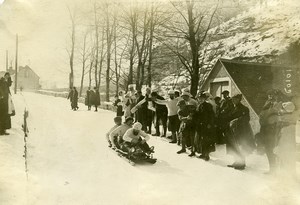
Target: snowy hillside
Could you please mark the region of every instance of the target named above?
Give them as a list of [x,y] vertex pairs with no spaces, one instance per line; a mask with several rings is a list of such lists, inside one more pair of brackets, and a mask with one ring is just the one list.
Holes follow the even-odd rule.
[[[272,62],[280,55],[286,52],[286,50],[291,44],[300,40],[300,0],[269,0],[267,4],[257,4],[248,11],[241,14],[222,24],[221,25],[210,30],[210,36],[208,48],[205,57],[205,68],[208,72],[216,62],[218,58],[237,59],[248,61],[268,63]],[[175,80],[176,82],[176,77],[168,76],[161,83],[172,85]],[[186,81],[186,78],[179,78],[178,83]],[[202,81],[207,74],[201,76]]]
[[216,44],[221,43],[223,53],[222,58],[237,58],[239,57],[257,59],[260,57],[276,56],[285,52],[287,47],[292,43],[300,40],[300,15],[299,11],[300,7],[300,2],[296,0],[278,1],[272,0],[266,5],[258,5],[247,12],[238,16],[216,28],[212,29],[211,34],[219,39],[213,43]]

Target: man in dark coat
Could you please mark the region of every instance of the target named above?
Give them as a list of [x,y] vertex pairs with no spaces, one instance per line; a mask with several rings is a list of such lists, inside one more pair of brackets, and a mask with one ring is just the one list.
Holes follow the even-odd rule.
[[69,92],[67,99],[71,100],[70,101],[72,111],[73,109],[73,105],[72,104],[73,100],[74,90],[71,86]]
[[[196,108],[195,106],[191,105],[187,105],[187,102],[184,100],[180,100],[177,104],[178,108],[179,106],[178,115],[179,119],[181,123],[180,124],[179,134],[181,137],[181,146],[182,146],[181,150],[178,151],[177,154],[185,153],[186,152],[187,142],[189,141],[193,141],[195,132],[194,131],[194,127],[193,116],[195,112]],[[192,151],[190,155],[190,156],[194,156],[194,150],[193,145],[191,149]]]
[[92,110],[91,109],[92,102],[90,92],[91,94],[90,86],[86,92],[85,103],[86,106],[88,106],[88,110]]
[[116,116],[122,116],[124,115],[123,108],[123,104],[120,98],[118,97],[121,96],[122,96],[122,92],[120,90],[119,95],[116,95],[115,98],[114,105],[117,109],[116,112]]
[[196,122],[196,126],[198,146],[202,154],[198,157],[207,161],[210,159],[209,154],[210,152],[215,151],[215,141],[214,137],[215,133],[215,114],[212,105],[205,100],[207,100],[209,96],[205,93],[201,93],[198,97],[200,103],[197,109],[195,116]]
[[145,94],[147,110],[145,114],[146,116],[146,133],[151,134],[152,126],[154,115],[154,111],[148,108],[151,107],[152,103],[151,96],[151,89],[152,88],[148,87],[146,89],[146,94]]
[[94,87],[94,97],[93,104],[95,107],[95,112],[99,111],[98,110],[98,106],[100,105],[100,96],[99,89],[96,87]]
[[156,111],[155,110],[156,120],[156,124],[155,129],[156,127],[156,133],[152,136],[160,136],[160,130],[159,128],[160,122],[162,123],[164,132],[161,136],[162,137],[166,137],[167,127],[167,119],[168,111],[166,105],[162,105],[155,103],[155,99],[164,100],[166,100],[161,96],[157,94],[159,93],[155,92],[152,92],[151,95],[154,99],[153,101],[151,102],[154,104]]
[[260,137],[258,140],[258,146],[260,145],[259,143],[261,143],[264,148],[266,154],[268,159],[269,165],[269,172],[266,173],[274,173],[278,166],[277,160],[278,161],[277,157],[274,152],[274,149],[277,145],[278,137],[280,136],[281,124],[280,120],[278,119],[282,118],[278,116],[278,107],[281,107],[282,100],[282,93],[278,90],[271,90],[267,92],[268,98],[264,105],[260,114],[260,131],[259,135]]
[[[148,103],[147,101],[145,102],[139,106],[137,111],[136,112],[136,121],[141,123],[142,125],[142,129],[143,131],[147,131],[147,115],[146,115],[148,108]],[[137,91],[137,104],[146,98],[144,97],[146,96],[143,96],[141,91]]]
[[225,90],[222,92],[223,98],[220,103],[219,108],[217,112],[217,118],[219,133],[218,139],[220,142],[225,141],[226,141],[227,136],[229,133],[229,120],[228,118],[232,111],[233,111],[234,107],[232,100],[229,96],[229,91]]
[[71,106],[72,104],[72,108],[74,111],[78,110],[79,106],[78,108],[78,92],[76,88],[77,87],[73,87],[72,97],[72,101]]
[[8,102],[9,96],[10,90],[9,92],[9,87],[11,84],[11,78],[9,81],[10,76],[9,73],[5,73],[4,78],[3,76],[0,80],[0,135],[8,135],[8,134],[5,129],[9,129],[11,126],[9,113],[8,115]]
[[252,130],[249,122],[250,120],[249,109],[241,103],[242,98],[242,94],[238,94],[231,98],[234,105],[234,108],[232,112],[228,117],[230,121],[230,133],[227,138],[227,153],[234,156],[235,161],[232,165],[228,165],[228,167],[233,167],[233,168],[242,170],[245,169],[246,163],[245,159],[246,155],[252,153],[255,147],[255,143]]

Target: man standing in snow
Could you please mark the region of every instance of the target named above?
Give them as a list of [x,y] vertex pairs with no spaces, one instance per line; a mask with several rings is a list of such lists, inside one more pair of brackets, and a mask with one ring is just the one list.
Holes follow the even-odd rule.
[[72,104],[72,108],[74,111],[78,110],[79,106],[78,108],[78,92],[76,88],[77,87],[73,87],[72,97],[72,101],[71,106]]
[[225,141],[229,132],[229,122],[228,117],[233,110],[234,108],[234,106],[230,97],[229,96],[229,91],[227,90],[225,90],[222,92],[223,98],[220,103],[219,110],[217,118],[219,125],[220,137],[219,135],[221,141]]
[[169,143],[177,143],[177,137],[176,135],[178,131],[179,126],[177,125],[180,123],[177,112],[179,108],[178,108],[177,104],[179,100],[179,98],[175,98],[175,91],[173,90],[169,90],[168,92],[169,98],[168,100],[164,100],[156,99],[155,97],[153,98],[156,104],[165,105],[167,106],[168,114],[168,127],[172,134],[172,141]]
[[128,117],[125,119],[125,123],[121,125],[112,131],[111,132],[109,135],[109,139],[112,145],[112,147],[113,149],[118,148],[119,150],[120,146],[119,144],[123,141],[123,136],[128,129],[131,128],[134,120],[132,117]]
[[71,100],[70,101],[72,111],[73,109],[73,104],[72,106],[73,99],[73,95],[74,91],[72,87],[70,87],[69,93],[67,99]]
[[[192,154],[192,156],[195,151],[195,143],[194,145],[196,127],[195,125],[195,121],[193,120],[193,116],[196,109],[198,105],[198,103],[196,100],[192,99],[192,96],[189,91],[185,90],[182,94],[181,96],[184,101],[186,105],[186,107],[187,108],[183,109],[188,111],[188,121],[185,123],[188,125],[188,129],[184,132],[187,136],[185,138],[185,143],[187,146],[191,146]],[[184,120],[186,119],[184,118],[183,118]]]
[[232,101],[234,105],[234,109],[228,117],[230,121],[230,133],[227,138],[227,153],[233,155],[235,161],[232,165],[228,165],[228,167],[232,167],[236,169],[241,170],[245,169],[246,165],[246,155],[251,154],[255,148],[255,144],[253,135],[251,127],[249,122],[250,118],[249,110],[246,106],[241,103],[242,98],[242,94],[238,94],[232,97]]
[[93,104],[95,107],[95,112],[99,111],[98,110],[98,106],[100,105],[100,96],[99,89],[96,87],[94,87],[94,99]]
[[91,108],[91,104],[92,106],[91,101],[92,101],[91,98],[90,92],[91,94],[90,86],[86,92],[85,103],[86,106],[88,106],[88,110],[92,109]]
[[[179,106],[178,115],[179,119],[181,122],[179,131],[179,135],[181,135],[181,141],[182,149],[177,152],[177,154],[185,153],[188,140],[192,142],[191,138],[194,139],[194,135],[195,135],[194,131],[193,118],[193,113],[194,113],[196,108],[194,108],[190,106],[187,105],[185,100],[180,100],[177,104],[178,108]],[[194,155],[193,152],[194,151],[192,147],[192,156]]]
[[6,129],[9,129],[10,127],[11,126],[7,126],[8,120],[10,125],[10,117],[8,113],[8,106],[9,92],[10,94],[9,88],[10,84],[9,80],[10,76],[9,73],[5,73],[4,78],[3,76],[0,80],[0,135],[6,135],[10,134],[6,132]]
[[122,116],[124,115],[123,110],[123,106],[122,106],[123,104],[119,96],[122,96],[122,91],[120,91],[118,96],[117,94],[115,97],[114,107],[115,106],[117,108],[116,113],[117,116]]
[[149,153],[153,152],[153,148],[151,149],[147,143],[146,140],[147,142],[150,138],[148,134],[141,130],[142,128],[142,124],[138,122],[137,122],[135,123],[134,123],[133,127],[127,130],[123,137],[124,142],[125,140],[125,145],[128,149],[129,148],[133,146],[137,146],[141,148],[144,152]]
[[215,114],[213,110],[213,107],[208,101],[209,96],[208,93],[201,93],[198,97],[199,101],[199,105],[195,114],[196,125],[197,135],[197,140],[198,138],[196,145],[202,153],[202,154],[198,157],[207,161],[210,159],[209,154],[210,152],[215,151],[215,142],[214,138],[215,132],[214,133],[215,129],[214,123],[215,119]]
[[[143,127],[142,128],[143,131],[147,131],[147,116],[148,104],[145,98],[145,96],[143,96],[141,91],[137,91],[137,96],[136,94],[137,100],[137,106],[136,104],[137,111],[135,112],[136,116],[136,121],[141,123]],[[140,104],[141,103],[143,104]]]
[[[152,136],[160,136],[160,120],[162,124],[164,132],[161,136],[162,137],[166,137],[167,127],[167,121],[168,111],[166,105],[156,104],[154,100],[153,103],[155,107],[156,123],[155,122],[156,133]],[[157,94],[159,93],[155,92],[152,92],[151,94],[152,100],[155,99],[162,100],[166,100],[161,96]]]

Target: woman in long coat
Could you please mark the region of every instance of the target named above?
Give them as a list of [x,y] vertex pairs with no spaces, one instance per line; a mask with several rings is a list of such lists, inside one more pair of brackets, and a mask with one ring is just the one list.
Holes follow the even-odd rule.
[[230,154],[234,156],[235,161],[232,165],[228,165],[228,167],[233,167],[233,168],[242,170],[245,169],[246,163],[245,159],[246,155],[251,154],[255,147],[255,143],[252,130],[249,122],[250,120],[249,110],[246,106],[241,103],[242,98],[242,94],[238,94],[234,96],[233,95],[232,99],[234,106],[234,108],[228,119],[230,122],[230,132],[227,138],[227,150],[228,154]]
[[77,111],[79,107],[78,106],[78,90],[77,92],[76,87],[73,87],[72,104],[71,102],[72,108],[75,112],[76,109]]
[[211,152],[215,151],[215,114],[212,105],[205,100],[207,100],[209,96],[205,93],[201,93],[199,97],[199,101],[200,103],[198,107],[195,115],[197,123],[196,126],[197,134],[196,138],[198,142],[197,143],[199,151],[200,150],[202,154],[198,157],[207,161],[210,159],[209,154]]
[[92,103],[91,96],[91,91],[89,87],[88,90],[86,92],[85,101],[85,105],[88,106],[88,110],[91,110]]
[[11,95],[10,97],[10,92],[9,87],[10,87],[12,83],[11,78],[9,73],[7,72],[0,80],[0,135],[5,135],[9,134],[4,130],[12,128],[11,127],[11,120],[10,116],[14,114],[13,113],[9,113],[9,106],[10,102],[9,102]]
[[95,107],[95,112],[99,111],[98,110],[98,106],[100,105],[100,96],[99,89],[96,88],[98,87],[94,87],[94,95],[93,104]]

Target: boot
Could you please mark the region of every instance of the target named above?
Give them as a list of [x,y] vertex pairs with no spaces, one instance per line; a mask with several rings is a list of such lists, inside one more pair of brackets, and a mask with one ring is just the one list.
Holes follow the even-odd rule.
[[187,156],[191,157],[195,156],[195,152],[190,152],[192,153]]
[[178,151],[177,154],[185,153],[187,151],[184,149],[182,149]]

